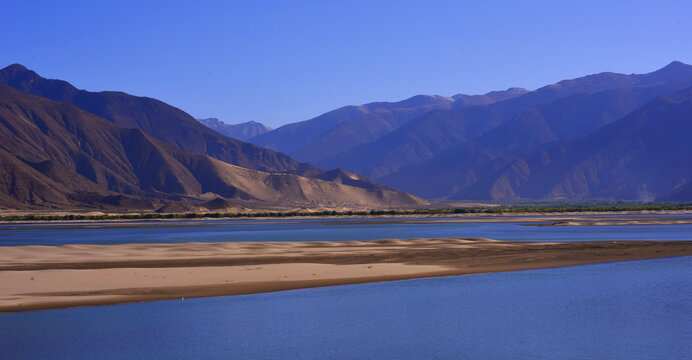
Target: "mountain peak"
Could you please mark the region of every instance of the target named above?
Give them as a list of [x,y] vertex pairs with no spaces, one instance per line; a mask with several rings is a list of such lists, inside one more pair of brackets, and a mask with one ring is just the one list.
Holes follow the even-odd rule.
[[260,122],[256,122],[256,121],[251,120],[246,122],[237,124],[235,125],[245,125],[256,126],[260,126],[265,128],[269,131],[273,130],[272,128]]
[[692,78],[692,66],[679,61],[673,61],[662,68],[650,73],[638,75],[640,81],[644,81],[642,85],[650,84],[684,78]]
[[2,69],[2,71],[31,71],[24,66],[18,63],[14,63]]
[[663,69],[670,68],[685,68],[691,66],[680,61],[674,60],[676,61],[673,61],[664,67]]
[[0,76],[7,78],[16,77],[22,77],[34,75],[35,76],[39,76],[35,72],[18,63],[14,63],[0,70]]
[[529,90],[525,88],[517,87],[511,87],[506,90],[505,91],[509,93],[524,93],[529,92]]
[[244,141],[256,136],[272,130],[271,128],[259,122],[251,121],[235,124],[228,124],[216,118],[207,118],[205,119],[196,119],[201,123],[207,127],[212,129],[226,136]]
[[657,71],[653,72],[655,74],[668,74],[683,75],[681,74],[689,75],[692,71],[692,65],[686,64],[682,62],[678,61],[673,61]]

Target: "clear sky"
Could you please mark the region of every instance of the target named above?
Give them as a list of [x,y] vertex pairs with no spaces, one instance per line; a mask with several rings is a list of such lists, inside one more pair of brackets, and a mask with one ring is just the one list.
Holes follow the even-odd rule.
[[605,71],[628,73],[650,72],[674,60],[692,63],[692,1],[432,1],[171,1],[54,1],[10,0],[2,4],[0,67],[19,62],[46,77],[63,79],[87,90],[116,90],[161,99],[197,117],[217,117],[229,123],[256,120],[272,126],[303,120],[344,105],[403,99],[418,94],[436,94],[450,96],[459,93],[474,94],[516,86],[532,89],[567,78]]

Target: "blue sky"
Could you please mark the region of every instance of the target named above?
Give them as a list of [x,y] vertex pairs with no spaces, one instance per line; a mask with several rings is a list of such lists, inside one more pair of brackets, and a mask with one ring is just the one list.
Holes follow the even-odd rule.
[[380,101],[394,101],[418,94],[453,95],[457,93],[475,94],[516,86],[532,89],[567,78],[605,71],[628,73],[651,72],[675,59],[692,64],[692,1],[268,1],[23,1],[4,2],[0,29],[4,35],[0,57],[0,67],[19,62],[46,77],[63,79],[88,90],[116,90],[161,99],[197,117],[216,117],[230,123],[254,120],[273,126],[303,120],[344,105]]

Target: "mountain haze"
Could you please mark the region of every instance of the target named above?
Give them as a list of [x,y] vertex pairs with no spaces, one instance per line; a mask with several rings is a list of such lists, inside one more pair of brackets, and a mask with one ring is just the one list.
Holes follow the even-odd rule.
[[456,95],[451,97],[419,95],[397,102],[377,102],[356,106],[346,106],[305,121],[283,126],[273,131],[248,140],[256,144],[284,152],[300,160],[319,164],[323,159],[340,154],[360,145],[371,142],[399,128],[419,116],[434,110],[449,109],[454,105],[461,107],[482,104],[487,104],[521,95],[528,90],[516,88],[512,88],[505,91],[497,91],[483,95]]
[[[374,113],[387,114],[396,109],[409,109],[419,107],[448,107],[454,99],[438,96],[422,96],[417,96],[395,103],[381,102],[355,106],[346,106],[329,112],[312,119],[282,126],[270,132],[256,137],[250,140],[255,144],[287,153],[292,153],[318,139],[324,134],[338,126],[355,119]],[[375,127],[387,127],[390,123],[397,121],[390,116],[390,118],[372,120],[385,123]],[[373,118],[385,117],[377,115]]]
[[263,124],[252,121],[236,124],[228,124],[216,118],[208,118],[204,119],[198,119],[199,122],[221,134],[238,140],[245,141],[255,136],[271,131],[271,128]]
[[659,97],[623,118],[579,139],[561,142],[545,150],[535,152],[524,158],[517,158],[505,167],[472,186],[461,190],[450,198],[458,199],[487,198],[488,194],[495,199],[539,198],[555,199],[614,198],[648,201],[658,199],[674,200],[676,193],[689,193],[689,183],[692,178],[692,143],[690,139],[692,132],[692,87],[670,97]]
[[692,67],[676,61],[659,70],[646,74],[638,74],[626,75],[607,72],[564,81],[541,88],[507,100],[482,105],[431,111],[409,122],[400,128],[370,143],[359,146],[347,152],[321,160],[316,164],[329,168],[340,167],[377,180],[413,165],[419,165],[446,151],[462,144],[514,118],[522,112],[530,108],[542,105],[577,94],[598,92],[613,89],[626,89],[654,85],[659,83],[692,77]]
[[[484,176],[505,166],[515,159],[559,141],[574,139],[592,132],[607,124],[620,119],[658,96],[672,95],[681,90],[692,86],[692,77],[648,86],[625,89],[615,89],[594,93],[581,93],[521,112],[515,118],[464,143],[439,154],[420,165],[411,166],[380,179],[384,183],[430,198],[440,198],[448,196],[462,188],[484,181]],[[485,193],[488,199],[493,197]]]

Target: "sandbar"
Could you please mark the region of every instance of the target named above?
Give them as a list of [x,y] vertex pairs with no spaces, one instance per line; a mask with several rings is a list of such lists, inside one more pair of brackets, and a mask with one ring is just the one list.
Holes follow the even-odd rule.
[[692,241],[600,241],[578,242],[514,242],[475,238],[426,239],[320,242],[253,242],[30,246],[2,246],[0,253],[0,311],[5,312],[171,299],[248,294],[334,285],[535,269],[618,261],[692,255]]

